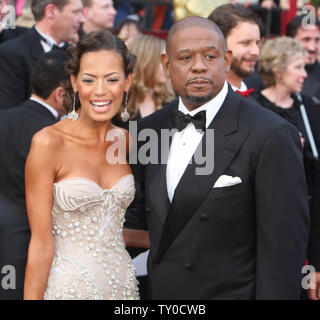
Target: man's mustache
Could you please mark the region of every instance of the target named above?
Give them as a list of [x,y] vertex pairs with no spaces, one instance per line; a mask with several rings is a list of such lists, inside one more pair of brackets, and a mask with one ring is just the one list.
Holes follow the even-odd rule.
[[185,85],[188,86],[189,84],[198,80],[200,80],[211,83],[212,85],[213,83],[213,81],[209,78],[201,76],[197,76],[197,77],[190,78],[189,81],[188,79]]

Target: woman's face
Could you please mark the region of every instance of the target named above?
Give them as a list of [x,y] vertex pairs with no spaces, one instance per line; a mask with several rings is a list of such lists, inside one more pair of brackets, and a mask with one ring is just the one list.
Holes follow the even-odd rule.
[[299,93],[302,89],[304,82],[305,78],[306,80],[307,74],[305,68],[305,58],[300,56],[291,58],[286,69],[281,76],[281,83],[287,88],[290,93]]
[[[168,80],[166,76],[164,71],[163,66],[160,60],[160,55],[159,58],[159,65],[156,74],[156,81],[157,85],[161,85],[165,84]],[[165,49],[163,47],[163,51],[162,49],[161,54],[165,53]]]
[[81,106],[80,115],[80,119],[86,117],[96,121],[107,121],[112,119],[118,112],[122,104],[124,91],[128,92],[131,82],[131,75],[126,78],[123,68],[122,57],[117,52],[113,51],[102,50],[97,52],[88,52],[83,55],[80,62],[80,69],[77,77],[71,76],[74,91],[78,91]]

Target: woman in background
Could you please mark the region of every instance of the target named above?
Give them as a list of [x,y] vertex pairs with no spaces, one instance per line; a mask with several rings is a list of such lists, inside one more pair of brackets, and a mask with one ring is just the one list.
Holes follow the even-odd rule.
[[166,77],[164,73],[160,59],[160,55],[165,51],[165,41],[157,37],[149,35],[140,35],[131,40],[127,48],[138,58],[135,66],[131,88],[129,94],[128,106],[127,108],[130,115],[130,119],[138,119],[149,115],[157,110],[161,109],[164,105],[172,100],[175,96],[170,82]]
[[280,115],[296,126],[300,134],[304,153],[304,160],[309,190],[310,195],[315,183],[315,168],[316,160],[313,155],[309,139],[300,109],[301,103],[305,106],[307,115],[311,128],[312,133],[319,153],[320,149],[320,132],[319,128],[320,120],[320,112],[314,104],[312,98],[305,95],[300,94],[305,80],[307,76],[305,69],[305,62],[306,52],[298,41],[292,38],[286,37],[279,37],[267,41],[263,47],[259,59],[259,71],[265,87],[261,92],[254,93],[252,97],[256,99],[260,105]]

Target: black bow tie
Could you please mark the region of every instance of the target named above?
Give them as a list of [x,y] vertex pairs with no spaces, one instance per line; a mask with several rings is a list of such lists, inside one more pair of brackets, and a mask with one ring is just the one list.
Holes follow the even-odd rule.
[[176,128],[180,131],[184,129],[189,123],[193,123],[196,129],[201,129],[203,132],[206,128],[206,111],[201,111],[196,114],[192,117],[192,116],[188,114],[184,114],[184,113],[176,109],[174,109],[173,114],[173,121],[175,128]]
[[51,47],[51,50],[55,50],[66,51],[67,47],[68,49],[68,44],[66,43],[62,44],[64,45],[60,47],[58,45],[50,43],[48,40],[39,33],[38,33],[40,40],[44,41],[47,45]]

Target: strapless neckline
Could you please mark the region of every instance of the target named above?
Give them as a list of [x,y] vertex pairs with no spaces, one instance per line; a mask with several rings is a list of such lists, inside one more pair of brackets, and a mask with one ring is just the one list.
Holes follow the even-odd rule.
[[66,183],[70,181],[78,181],[76,180],[86,181],[94,185],[100,189],[100,190],[105,191],[112,190],[118,186],[125,178],[133,176],[132,174],[126,174],[118,179],[114,185],[110,188],[103,188],[96,182],[88,178],[82,177],[72,177],[61,180],[55,183],[54,184],[55,187],[56,185]]

